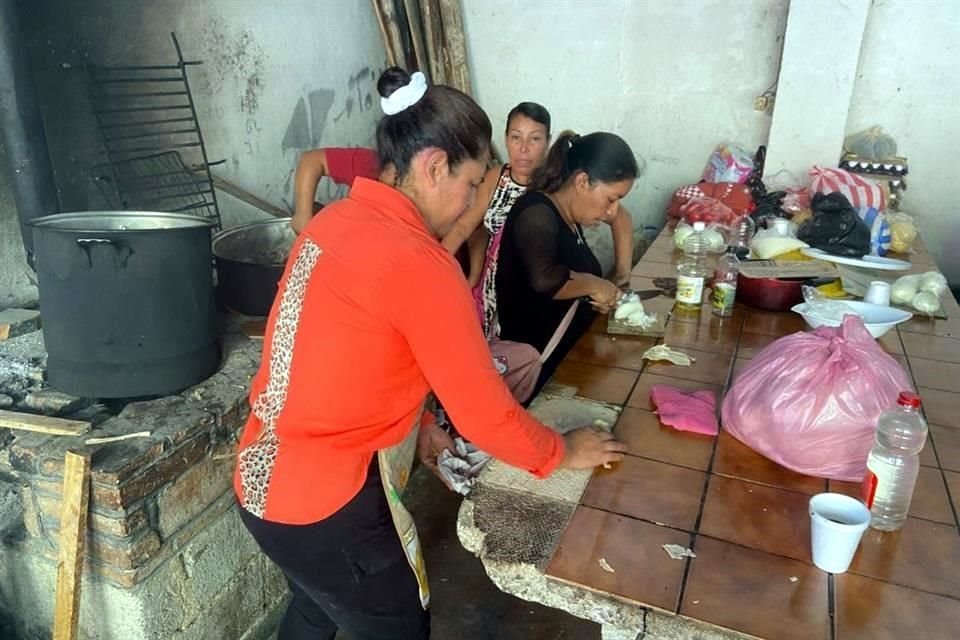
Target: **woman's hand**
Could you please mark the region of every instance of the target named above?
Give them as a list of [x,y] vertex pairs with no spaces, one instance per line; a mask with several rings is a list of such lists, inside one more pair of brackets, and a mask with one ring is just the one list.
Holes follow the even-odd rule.
[[591,303],[595,310],[601,313],[608,313],[616,304],[622,294],[621,290],[613,283],[607,280],[594,276],[594,283],[590,295]]
[[590,469],[598,466],[621,461],[627,448],[625,444],[617,441],[611,433],[591,427],[585,427],[569,432],[564,436],[565,444],[565,453],[559,467],[573,469]]
[[446,448],[452,452],[456,451],[454,442],[451,436],[434,422],[420,426],[417,444],[417,454],[422,463],[426,466],[446,485],[448,489],[453,490],[453,488],[440,472],[437,462],[437,458]]

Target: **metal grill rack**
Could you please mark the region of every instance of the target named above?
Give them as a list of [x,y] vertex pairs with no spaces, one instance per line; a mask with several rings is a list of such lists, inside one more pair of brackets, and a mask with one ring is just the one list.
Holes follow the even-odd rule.
[[206,150],[189,84],[187,68],[203,62],[185,60],[176,35],[170,33],[177,56],[177,64],[136,66],[87,66],[93,111],[107,156],[107,162],[93,167],[94,178],[103,193],[121,209],[180,212],[212,218],[220,229],[220,213]]

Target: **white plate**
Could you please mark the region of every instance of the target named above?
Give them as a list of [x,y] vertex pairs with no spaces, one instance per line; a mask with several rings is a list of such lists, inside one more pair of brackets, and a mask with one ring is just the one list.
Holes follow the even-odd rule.
[[908,270],[912,267],[911,263],[905,261],[894,259],[867,255],[860,258],[856,258],[832,255],[818,249],[808,247],[800,250],[802,254],[812,258],[844,265],[865,269],[893,271],[901,271]]

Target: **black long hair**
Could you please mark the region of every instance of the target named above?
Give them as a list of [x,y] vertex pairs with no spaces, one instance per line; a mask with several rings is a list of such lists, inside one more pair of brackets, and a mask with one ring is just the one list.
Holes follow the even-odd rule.
[[[421,99],[413,105],[396,114],[384,116],[378,123],[376,131],[377,148],[381,168],[394,165],[398,182],[407,174],[412,158],[422,149],[434,147],[446,152],[451,170],[467,159],[482,160],[491,148],[492,126],[488,117],[472,98],[457,89],[443,85],[430,85]],[[410,83],[411,76],[400,67],[390,67],[382,73],[377,83],[378,93],[386,99],[396,90]]]
[[597,132],[582,136],[568,130],[561,133],[551,147],[545,162],[533,175],[529,190],[551,193],[558,191],[570,178],[580,172],[586,173],[591,182],[598,182],[610,183],[635,179],[641,171],[629,145],[617,135],[606,132]]

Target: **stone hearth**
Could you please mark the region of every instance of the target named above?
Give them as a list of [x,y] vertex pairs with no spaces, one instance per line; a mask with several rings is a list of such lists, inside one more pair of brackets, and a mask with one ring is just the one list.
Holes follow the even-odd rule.
[[[15,410],[39,412],[89,420],[95,427],[83,436],[55,436],[0,428],[0,637],[27,640],[49,638],[52,624],[64,453],[69,449],[88,451],[92,457],[91,497],[80,615],[80,638],[111,640],[257,640],[269,635],[285,602],[286,588],[281,575],[267,562],[238,520],[231,486],[235,441],[246,417],[249,382],[259,362],[261,341],[249,339],[240,328],[247,317],[222,317],[222,367],[208,380],[179,394],[156,399],[122,403],[65,397],[43,387],[44,354],[41,334],[35,329],[0,341],[0,399]],[[86,438],[124,435],[143,431],[151,435],[107,444],[85,445]]]

